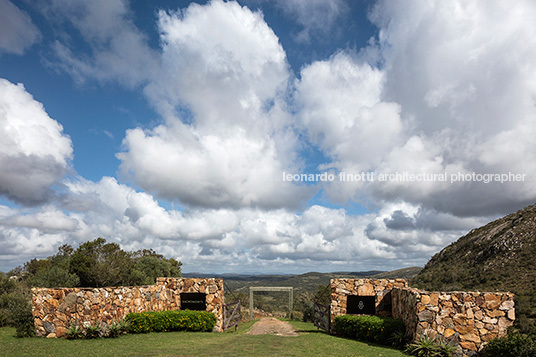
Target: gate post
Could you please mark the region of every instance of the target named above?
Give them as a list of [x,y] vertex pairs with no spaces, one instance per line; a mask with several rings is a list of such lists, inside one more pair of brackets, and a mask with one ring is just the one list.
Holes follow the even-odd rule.
[[288,318],[291,319],[292,319],[293,303],[293,289],[290,290],[289,299],[289,314]]
[[249,304],[250,316],[250,320],[253,320],[253,291],[250,287],[250,295]]

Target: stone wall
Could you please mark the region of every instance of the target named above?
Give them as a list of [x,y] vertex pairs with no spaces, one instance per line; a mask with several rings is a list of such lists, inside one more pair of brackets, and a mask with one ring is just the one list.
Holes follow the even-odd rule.
[[349,295],[370,296],[375,296],[376,315],[383,316],[390,316],[403,319],[411,340],[423,334],[434,336],[441,336],[459,345],[463,356],[473,356],[489,341],[494,338],[506,335],[508,327],[512,326],[515,319],[514,294],[510,293],[466,292],[429,292],[408,287],[407,281],[403,279],[389,280],[385,279],[331,279],[331,321],[333,326],[335,316],[347,314],[347,300]]
[[408,284],[405,279],[361,279],[340,278],[336,279],[331,279],[331,326],[334,326],[334,320],[335,316],[344,315],[347,313],[347,295],[371,296],[375,296],[376,314],[382,316],[391,316],[391,291],[397,287],[406,287]]
[[472,356],[484,346],[486,342],[494,338],[506,335],[508,326],[512,326],[515,318],[514,299],[514,294],[510,293],[455,292],[429,292],[406,287],[392,290],[392,316],[404,320],[409,334],[413,338],[425,333],[432,336],[441,336],[458,344],[462,349],[463,356]]
[[72,323],[84,324],[93,323],[100,321],[107,322],[119,319],[132,312],[175,310],[180,309],[180,293],[193,292],[206,294],[206,310],[215,314],[217,319],[215,330],[221,331],[223,320],[224,289],[222,279],[157,278],[157,285],[130,287],[82,288],[58,288],[54,289],[42,288],[32,288],[32,301],[34,321],[37,335],[49,337],[62,337]]

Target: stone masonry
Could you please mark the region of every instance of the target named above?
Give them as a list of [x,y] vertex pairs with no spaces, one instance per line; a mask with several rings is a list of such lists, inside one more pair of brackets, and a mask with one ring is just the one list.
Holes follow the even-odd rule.
[[376,314],[382,316],[391,316],[391,292],[394,287],[407,287],[407,281],[403,279],[360,279],[341,278],[337,279],[331,279],[331,326],[334,326],[334,320],[335,316],[344,315],[347,313],[347,295],[371,296],[375,296]]
[[408,287],[405,279],[390,280],[384,279],[331,279],[331,315],[332,327],[335,316],[347,314],[347,295],[375,296],[376,314],[382,316],[390,316],[404,320],[410,338],[414,339],[423,334],[443,337],[448,340],[452,341],[458,345],[462,356],[474,356],[489,341],[494,338],[506,335],[508,327],[512,326],[515,319],[514,294],[510,293],[466,292],[429,292]]
[[180,306],[180,293],[193,292],[206,294],[206,310],[215,314],[217,320],[214,331],[221,331],[223,320],[224,289],[222,279],[157,278],[157,285],[130,287],[82,288],[32,288],[32,308],[37,336],[56,337],[61,337],[71,325],[77,323],[81,325],[99,322],[109,322],[120,319],[131,312],[178,310]]
[[512,326],[515,319],[514,294],[510,293],[466,292],[429,292],[407,287],[392,290],[392,316],[405,321],[407,331],[412,338],[425,334],[432,336],[441,336],[456,343],[461,347],[463,356],[474,356],[489,340],[506,335],[508,327]]

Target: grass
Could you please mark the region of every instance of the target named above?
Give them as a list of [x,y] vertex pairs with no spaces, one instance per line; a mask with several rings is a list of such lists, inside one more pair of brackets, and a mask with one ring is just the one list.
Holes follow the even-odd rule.
[[361,356],[365,357],[372,356],[393,357],[406,356],[400,351],[384,347],[370,345],[353,340],[332,336],[317,330],[311,323],[293,322],[294,327],[302,334],[296,337],[285,337],[273,335],[248,335],[244,333],[252,326],[253,322],[243,323],[236,332],[232,331],[224,333],[176,332],[125,335],[114,339],[78,340],[36,338],[26,338],[22,339],[14,337],[16,329],[10,328],[0,328],[0,355],[13,356],[54,356],[58,355],[82,357],[87,356],[196,356],[209,355],[230,356]]

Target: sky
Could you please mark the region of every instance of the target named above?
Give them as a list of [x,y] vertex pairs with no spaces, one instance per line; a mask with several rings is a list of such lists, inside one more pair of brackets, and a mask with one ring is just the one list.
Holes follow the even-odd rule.
[[451,1],[243,0],[239,1],[103,0],[0,0],[0,272],[9,270],[29,260],[54,255],[61,244],[74,246],[101,236],[129,251],[148,248],[183,262],[183,272],[224,273],[289,273],[382,270],[424,265],[431,256],[472,229],[536,202],[536,3],[532,1]]

